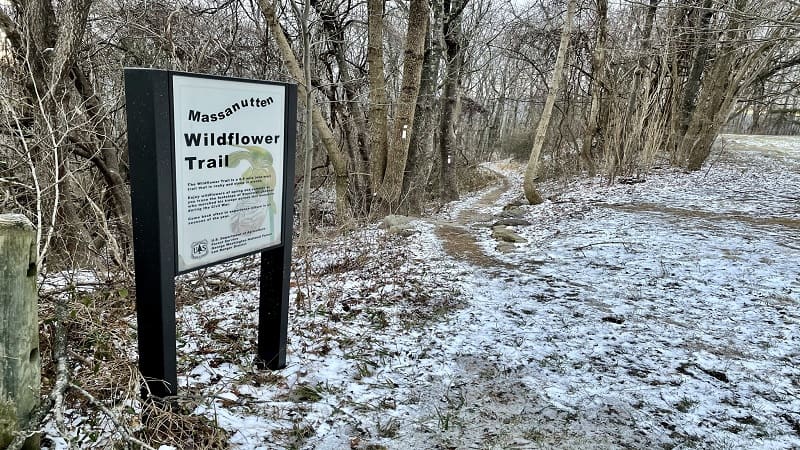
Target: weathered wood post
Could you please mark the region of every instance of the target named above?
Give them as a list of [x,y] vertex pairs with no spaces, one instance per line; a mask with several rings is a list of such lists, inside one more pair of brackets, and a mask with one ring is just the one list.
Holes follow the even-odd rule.
[[[32,412],[39,402],[40,390],[40,362],[36,281],[37,275],[34,227],[25,216],[17,214],[0,214],[0,449],[6,448],[14,438],[14,432],[26,428]],[[36,436],[28,440],[24,449],[39,449],[39,438]]]

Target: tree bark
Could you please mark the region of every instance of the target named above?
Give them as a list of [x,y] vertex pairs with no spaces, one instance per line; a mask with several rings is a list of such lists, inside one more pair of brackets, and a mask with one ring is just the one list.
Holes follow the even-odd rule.
[[604,83],[606,51],[608,0],[597,0],[597,34],[592,59],[593,75],[592,80],[590,112],[580,154],[582,163],[590,175],[594,175],[596,171],[595,157],[592,150],[594,141],[599,135],[600,126],[599,119],[602,95],[604,88]]
[[[0,29],[13,34],[11,54],[16,58],[16,67],[28,72],[28,83],[24,87],[27,96],[19,102],[20,115],[31,127],[30,134],[47,138],[30,144],[36,157],[47,158],[49,154],[58,153],[60,161],[54,168],[53,183],[58,183],[61,196],[57,206],[62,214],[64,230],[61,234],[69,254],[74,256],[78,236],[85,234],[85,221],[78,218],[77,208],[80,201],[77,187],[68,168],[68,152],[90,161],[99,172],[109,192],[111,208],[104,213],[118,219],[119,230],[128,243],[132,237],[130,199],[125,181],[120,171],[120,156],[112,144],[108,127],[109,113],[103,109],[101,101],[76,58],[86,30],[91,0],[71,0],[61,3],[59,10],[59,20],[56,20],[53,5],[49,0],[35,0],[14,4],[22,21],[18,30],[8,16],[0,13]],[[80,96],[80,108],[72,105],[71,96],[76,92]],[[85,130],[75,123],[87,123]],[[36,167],[48,167],[36,161]]]
[[[709,74],[704,77],[698,100],[686,132],[680,142],[678,153],[683,156],[686,169],[692,171],[699,170],[710,153],[714,140],[728,118],[736,97],[742,86],[743,68],[751,70],[748,63],[753,61],[752,57],[745,61],[737,51],[738,39],[742,32],[741,26],[742,20],[740,16],[732,15],[726,28],[725,38],[722,42]],[[734,9],[743,12],[748,0],[735,0]]]
[[[423,66],[414,122],[409,141],[409,148],[406,169],[407,173],[403,180],[403,196],[406,200],[407,211],[413,214],[421,212],[422,206],[422,200],[431,167],[432,152],[431,148],[435,122],[435,92],[439,69],[441,48],[436,43],[439,39],[430,39],[430,31],[426,37],[426,47],[424,55]],[[441,12],[437,9],[434,13],[434,23],[428,28],[432,31],[438,29]]]
[[415,118],[415,112],[423,65],[425,37],[428,30],[429,15],[428,0],[411,0],[406,41],[403,71],[403,79],[395,115],[393,139],[387,157],[385,175],[379,191],[378,191],[383,210],[387,212],[393,211],[400,206],[402,189],[409,149],[409,140]]
[[647,89],[642,87],[646,70],[652,58],[650,53],[652,48],[652,33],[658,6],[661,0],[649,0],[645,16],[645,22],[642,32],[642,39],[639,48],[639,55],[634,73],[632,86],[628,94],[627,104],[623,118],[624,124],[618,148],[614,149],[613,166],[612,171],[618,171],[627,167],[634,159],[633,153],[641,151],[644,132],[642,124],[642,109],[637,107],[641,106],[647,97],[646,93]]
[[336,62],[339,84],[344,92],[344,101],[340,101],[340,116],[345,139],[350,150],[350,156],[356,176],[350,181],[356,183],[351,191],[351,205],[360,210],[366,212],[367,205],[371,202],[372,194],[371,178],[369,176],[369,157],[368,130],[367,123],[356,86],[358,81],[352,76],[350,64],[346,58],[348,48],[342,19],[338,16],[331,3],[315,0],[311,2],[322,22],[323,30],[327,35],[330,48]]
[[[75,87],[83,102],[92,127],[95,141],[99,150],[99,155],[90,153],[89,149],[83,148],[84,152],[77,150],[73,152],[91,161],[98,170],[105,181],[111,195],[114,213],[120,221],[119,229],[125,237],[124,244],[127,249],[132,239],[132,214],[129,190],[121,173],[120,153],[109,137],[111,134],[108,114],[104,111],[103,104],[98,96],[94,87],[82,68],[77,63],[73,68],[72,75]],[[70,137],[77,149],[80,145],[78,139]]]
[[761,131],[761,118],[765,107],[762,103],[761,97],[764,95],[764,84],[762,81],[761,83],[757,83],[753,90],[756,100],[755,104],[752,108],[752,115],[751,122],[748,128],[748,134],[759,134]]
[[439,152],[440,156],[440,197],[444,202],[455,200],[459,197],[457,180],[456,161],[456,148],[457,142],[455,133],[461,84],[462,69],[464,64],[463,45],[462,14],[468,0],[444,0],[444,13],[443,32],[446,51],[446,72],[441,100],[441,112],[439,128],[440,136]]
[[696,101],[701,85],[701,78],[706,68],[707,62],[711,48],[710,42],[713,38],[710,28],[710,23],[715,11],[712,8],[713,4],[713,0],[704,0],[698,30],[695,31],[696,35],[697,48],[692,63],[691,69],[683,91],[679,115],[679,126],[678,135],[683,136],[688,130],[692,114],[696,106]]
[[530,204],[542,204],[543,200],[536,187],[536,179],[538,175],[540,154],[547,134],[554,105],[564,77],[564,69],[567,51],[569,46],[576,0],[567,0],[567,9],[564,26],[563,25],[558,52],[550,83],[550,87],[540,119],[534,137],[534,142],[524,176],[523,188],[525,197]]
[[[311,209],[310,203],[311,189],[311,181],[314,153],[313,130],[313,116],[312,109],[308,105],[313,104],[313,92],[307,88],[304,102],[307,106],[305,109],[305,124],[303,136],[304,157],[303,164],[303,180],[301,192],[301,218],[300,241],[305,244],[311,236],[311,223],[310,219]],[[311,33],[309,29],[311,0],[304,0],[302,11],[292,2],[292,6],[299,19],[302,38],[304,74],[303,82],[307,86],[311,86],[312,81],[311,58]]]
[[503,126],[506,102],[506,97],[503,91],[498,99],[495,108],[491,125],[489,127],[488,134],[486,140],[486,145],[488,149],[488,155],[490,159],[494,152],[499,146],[503,139]]
[[384,179],[389,142],[388,137],[388,123],[387,119],[388,101],[386,92],[383,57],[383,22],[384,0],[368,0],[368,48],[367,53],[369,88],[369,132],[370,159],[372,183],[372,192],[377,194]]

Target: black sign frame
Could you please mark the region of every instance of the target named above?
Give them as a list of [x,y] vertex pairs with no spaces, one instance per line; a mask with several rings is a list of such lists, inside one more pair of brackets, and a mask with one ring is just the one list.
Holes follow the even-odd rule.
[[[257,253],[261,254],[258,337],[256,361],[259,368],[280,369],[286,366],[286,356],[293,220],[297,86],[293,84],[152,69],[124,68],[133,226],[139,366],[144,382],[141,396],[162,398],[177,395],[177,371],[175,303],[175,276]],[[281,238],[278,244],[179,272],[176,246],[177,238],[174,127],[172,80],[175,75],[181,76],[281,86],[285,89],[283,176],[282,195]]]

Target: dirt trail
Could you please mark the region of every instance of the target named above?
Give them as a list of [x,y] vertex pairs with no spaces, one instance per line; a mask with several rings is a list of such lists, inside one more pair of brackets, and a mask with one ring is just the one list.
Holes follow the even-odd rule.
[[455,218],[455,222],[436,222],[436,234],[440,239],[447,254],[458,260],[464,261],[482,268],[513,268],[513,266],[505,262],[487,255],[476,242],[475,231],[469,229],[477,223],[485,223],[486,228],[490,230],[491,224],[497,219],[479,211],[493,205],[509,190],[511,185],[507,178],[501,174],[497,173],[501,183],[485,193],[469,207],[459,211]]
[[[253,366],[249,350],[256,347],[258,290],[225,292],[178,309],[181,389],[188,389],[187,405],[231,433],[231,449],[297,448],[327,450],[347,448],[503,449],[800,448],[800,245],[798,239],[800,168],[800,139],[728,136],[730,150],[709,170],[686,175],[672,170],[654,171],[644,183],[631,186],[583,179],[550,186],[559,200],[502,211],[520,189],[520,168],[501,163],[493,167],[506,173],[480,195],[449,204],[450,217],[421,219],[415,235],[401,240],[373,227],[336,237],[299,257],[292,295],[286,369],[266,374]],[[112,442],[114,432],[78,412],[69,416],[79,443]],[[513,228],[528,244],[500,244],[490,236],[492,224],[509,213],[528,224]],[[232,267],[234,279],[245,285],[258,278],[258,272]]]

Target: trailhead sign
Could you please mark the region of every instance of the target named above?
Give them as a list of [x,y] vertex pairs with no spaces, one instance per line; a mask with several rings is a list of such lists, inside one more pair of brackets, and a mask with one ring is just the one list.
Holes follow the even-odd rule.
[[175,275],[184,273],[259,252],[261,257],[258,328],[256,364],[276,370],[285,366],[288,323],[288,304],[292,238],[297,87],[292,84],[230,78],[150,69],[125,68],[125,85],[133,222],[139,367],[145,381],[141,395],[161,398],[177,395],[175,300]]
[[281,242],[280,218],[282,213],[285,93],[285,86],[174,75],[172,79],[174,131],[177,238],[177,261],[179,273],[263,249]]

